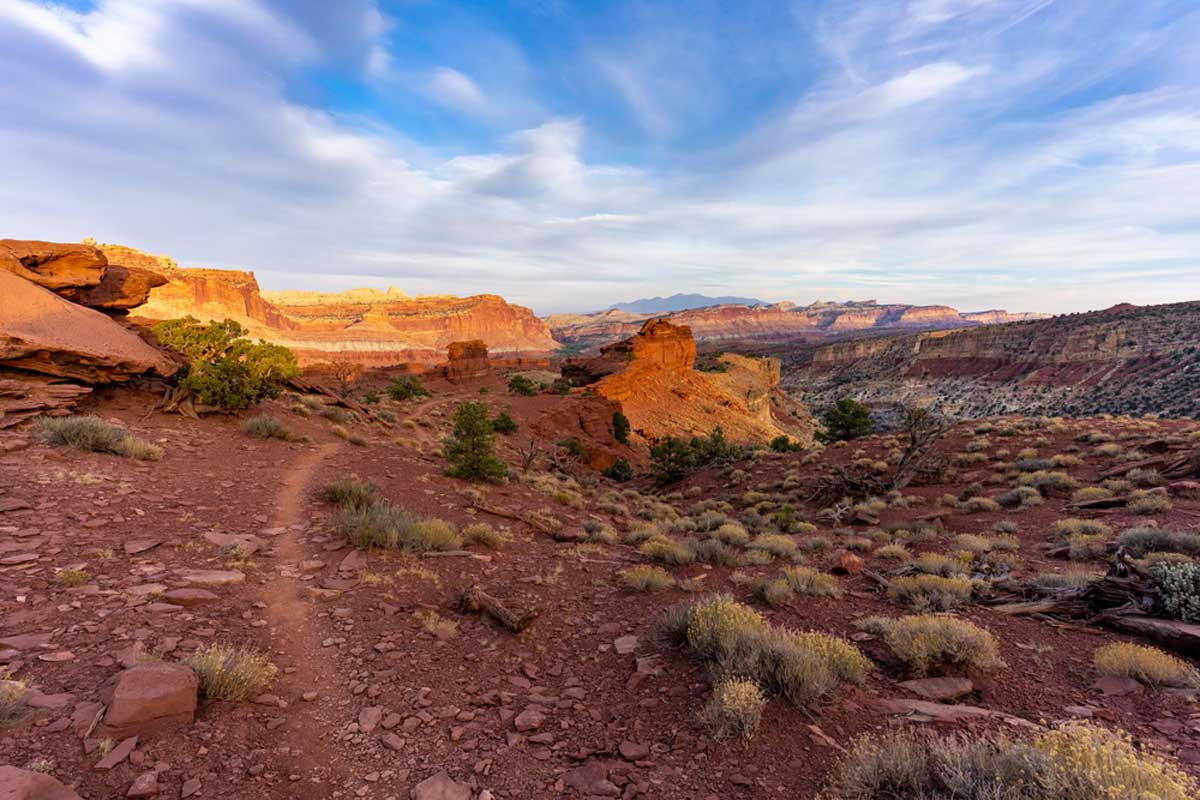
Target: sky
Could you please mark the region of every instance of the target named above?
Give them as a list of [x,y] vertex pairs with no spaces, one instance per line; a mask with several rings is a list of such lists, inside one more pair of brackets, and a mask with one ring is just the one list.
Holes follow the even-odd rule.
[[864,300],[1055,312],[1200,298],[1200,3],[1190,0],[631,1],[245,0],[0,0],[0,237],[77,241],[88,236],[172,256],[182,265],[254,270],[264,288],[334,290],[395,285],[412,294],[498,294],[542,312],[594,310],[639,297],[688,292],[753,296],[769,301]]

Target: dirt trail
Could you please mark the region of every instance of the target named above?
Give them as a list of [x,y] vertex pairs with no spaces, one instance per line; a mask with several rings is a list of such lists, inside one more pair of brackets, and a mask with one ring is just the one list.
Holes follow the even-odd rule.
[[[338,681],[339,670],[330,648],[322,648],[321,635],[313,619],[313,602],[303,597],[303,585],[293,569],[306,555],[297,529],[291,527],[305,522],[305,498],[321,462],[339,450],[339,443],[330,443],[308,452],[288,467],[275,500],[271,526],[284,529],[275,539],[274,577],[261,587],[261,599],[270,630],[271,647],[280,666],[294,671],[282,671],[271,691],[288,702],[286,721],[279,730],[279,750],[284,756],[277,768],[283,777],[281,798],[328,797],[332,789],[340,788],[348,777],[344,770],[345,763],[328,737],[345,723],[337,708],[347,696],[346,685]],[[316,691],[319,697],[313,702],[303,701],[303,694]]]

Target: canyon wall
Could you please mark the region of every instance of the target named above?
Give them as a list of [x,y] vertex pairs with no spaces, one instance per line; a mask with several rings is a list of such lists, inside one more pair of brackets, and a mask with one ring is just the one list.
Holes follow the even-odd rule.
[[148,301],[136,309],[137,317],[150,321],[192,316],[203,320],[231,318],[243,325],[251,336],[292,348],[302,365],[340,359],[371,366],[390,366],[405,363],[435,364],[443,359],[447,347],[455,341],[482,340],[492,354],[514,357],[545,356],[558,347],[546,324],[527,308],[510,304],[497,295],[410,297],[398,290],[353,289],[342,293],[302,292],[262,292],[252,271],[178,268],[169,258],[149,255],[123,246],[100,245],[109,260],[153,271],[166,281],[150,290]]
[[[817,303],[807,306],[797,306],[788,302],[766,305],[722,305],[676,312],[662,316],[677,324],[689,326],[698,344],[718,347],[745,342],[817,341],[834,336],[863,331],[944,329],[1001,323],[1045,316],[1034,314],[1012,314],[997,310],[963,313],[947,306],[917,306],[901,304],[878,304],[873,301],[844,303]],[[634,334],[647,317],[619,311],[606,311],[593,314],[553,315],[546,320],[555,338],[578,351],[594,351],[605,344]]]

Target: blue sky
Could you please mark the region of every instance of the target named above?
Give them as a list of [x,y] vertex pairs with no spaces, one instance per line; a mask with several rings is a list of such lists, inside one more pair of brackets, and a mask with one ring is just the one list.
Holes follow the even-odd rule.
[[182,265],[253,269],[267,289],[396,285],[413,294],[495,292],[540,311],[590,310],[635,297],[686,292],[751,295],[769,300],[866,299],[1059,312],[1200,298],[1200,20],[1194,0],[921,0],[881,2],[669,2],[270,0],[104,0],[64,3],[0,0],[0,235],[70,241],[89,236],[173,255]]

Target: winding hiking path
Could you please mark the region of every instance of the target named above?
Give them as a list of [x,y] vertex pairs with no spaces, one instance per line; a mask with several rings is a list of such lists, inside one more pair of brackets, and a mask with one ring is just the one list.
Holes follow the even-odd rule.
[[[339,709],[349,704],[347,686],[337,679],[340,672],[333,649],[323,647],[321,635],[313,618],[313,600],[306,598],[298,563],[307,557],[300,538],[306,522],[305,499],[321,463],[340,449],[340,443],[329,443],[305,453],[288,467],[274,502],[271,525],[282,530],[274,540],[274,577],[261,586],[260,596],[276,661],[284,667],[270,691],[288,702],[283,724],[278,728],[281,761],[272,767],[284,778],[271,795],[292,798],[327,798],[350,778],[332,737],[348,720]],[[305,693],[317,693],[315,700],[304,700]]]

